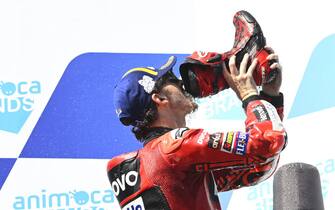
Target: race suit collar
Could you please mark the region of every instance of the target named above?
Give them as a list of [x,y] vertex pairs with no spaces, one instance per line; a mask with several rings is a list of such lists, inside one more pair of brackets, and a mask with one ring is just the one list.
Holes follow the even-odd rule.
[[144,146],[152,140],[174,129],[170,128],[164,127],[153,127],[146,130],[148,131],[146,135],[145,135],[143,139],[144,139]]

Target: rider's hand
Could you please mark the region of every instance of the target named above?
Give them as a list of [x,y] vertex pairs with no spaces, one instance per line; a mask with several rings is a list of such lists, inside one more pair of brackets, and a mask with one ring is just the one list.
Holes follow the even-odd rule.
[[[276,77],[272,82],[268,83],[263,83],[262,86],[262,91],[268,95],[272,96],[276,96],[280,95],[280,89],[282,82],[282,68],[280,64],[279,65],[278,55],[274,53],[273,49],[269,47],[266,47],[264,48],[270,52],[270,55],[268,55],[267,59],[270,63],[270,61],[274,61],[274,62],[270,67],[271,69],[275,69],[279,72],[278,73]],[[264,71],[264,69],[261,70]]]
[[236,56],[232,56],[229,61],[229,71],[226,67],[224,63],[223,66],[223,74],[225,79],[229,85],[235,92],[237,95],[242,101],[250,96],[254,95],[258,95],[257,87],[255,82],[253,78],[253,71],[255,70],[257,63],[257,59],[254,59],[248,69],[247,66],[249,59],[249,55],[245,54],[242,61],[240,65],[240,69],[238,70],[236,66]]

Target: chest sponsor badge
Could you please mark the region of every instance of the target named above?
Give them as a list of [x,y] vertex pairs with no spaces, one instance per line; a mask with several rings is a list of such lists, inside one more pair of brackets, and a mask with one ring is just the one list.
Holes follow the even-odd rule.
[[145,210],[145,209],[142,197],[138,197],[138,198],[132,201],[123,207],[122,210]]
[[226,132],[225,139],[225,140],[222,145],[221,150],[222,151],[223,151],[227,152],[232,153],[233,145],[234,145],[234,141],[235,137],[234,139],[235,133],[233,132],[228,132],[227,134]]
[[222,134],[220,133],[216,133],[212,134],[209,136],[208,145],[209,148],[216,149],[220,148],[222,140],[221,141],[222,137]]

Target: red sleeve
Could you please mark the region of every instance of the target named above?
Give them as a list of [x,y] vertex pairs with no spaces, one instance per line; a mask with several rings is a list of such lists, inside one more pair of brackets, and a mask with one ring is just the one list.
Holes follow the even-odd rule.
[[198,172],[203,172],[216,169],[251,168],[258,164],[264,163],[279,154],[284,147],[286,141],[285,132],[280,119],[276,110],[270,103],[262,100],[256,100],[248,103],[246,110],[247,118],[245,122],[246,126],[246,131],[226,132],[210,133],[202,129],[193,129],[189,130],[182,128],[174,130],[162,136],[159,144],[160,150],[162,155],[168,163],[183,170],[188,170]]
[[251,186],[259,183],[269,178],[275,171],[277,167],[279,160],[280,156],[278,155],[269,159],[265,162],[260,164],[254,164],[254,167],[250,168],[235,168],[231,169],[227,168],[211,171],[211,174],[216,186],[217,191],[220,192],[236,189],[247,186]]
[[273,105],[277,110],[279,117],[280,115],[281,120],[283,120],[284,114],[284,97],[282,93],[281,93],[277,96],[273,96],[269,95],[262,91],[260,91],[260,98],[267,101]]

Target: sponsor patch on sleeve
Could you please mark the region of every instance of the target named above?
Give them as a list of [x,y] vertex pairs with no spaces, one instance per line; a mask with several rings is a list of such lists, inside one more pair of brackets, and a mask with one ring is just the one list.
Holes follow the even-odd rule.
[[272,123],[272,129],[275,130],[280,131],[284,129],[282,122],[279,116],[275,107],[269,103],[265,101],[263,101],[264,106],[266,109],[270,119],[271,119]]
[[221,151],[223,151],[227,152],[232,153],[232,149],[234,144],[234,141],[235,137],[234,139],[235,133],[233,132],[229,132],[227,133],[226,134],[224,139],[224,143],[223,141],[221,148]]
[[259,105],[258,104],[255,108],[254,106],[253,112],[255,115],[258,121],[261,122],[268,120],[270,120],[269,114],[268,114],[267,110],[263,104]]
[[246,153],[247,147],[249,136],[249,134],[244,132],[237,132],[234,146],[234,153],[238,155],[245,155]]
[[208,143],[208,147],[214,149],[219,149],[221,147],[222,139],[222,135],[224,134],[220,133],[213,133],[215,134],[210,134],[209,137]]
[[203,144],[208,135],[208,132],[204,131],[202,131],[198,137],[197,142],[199,144]]

